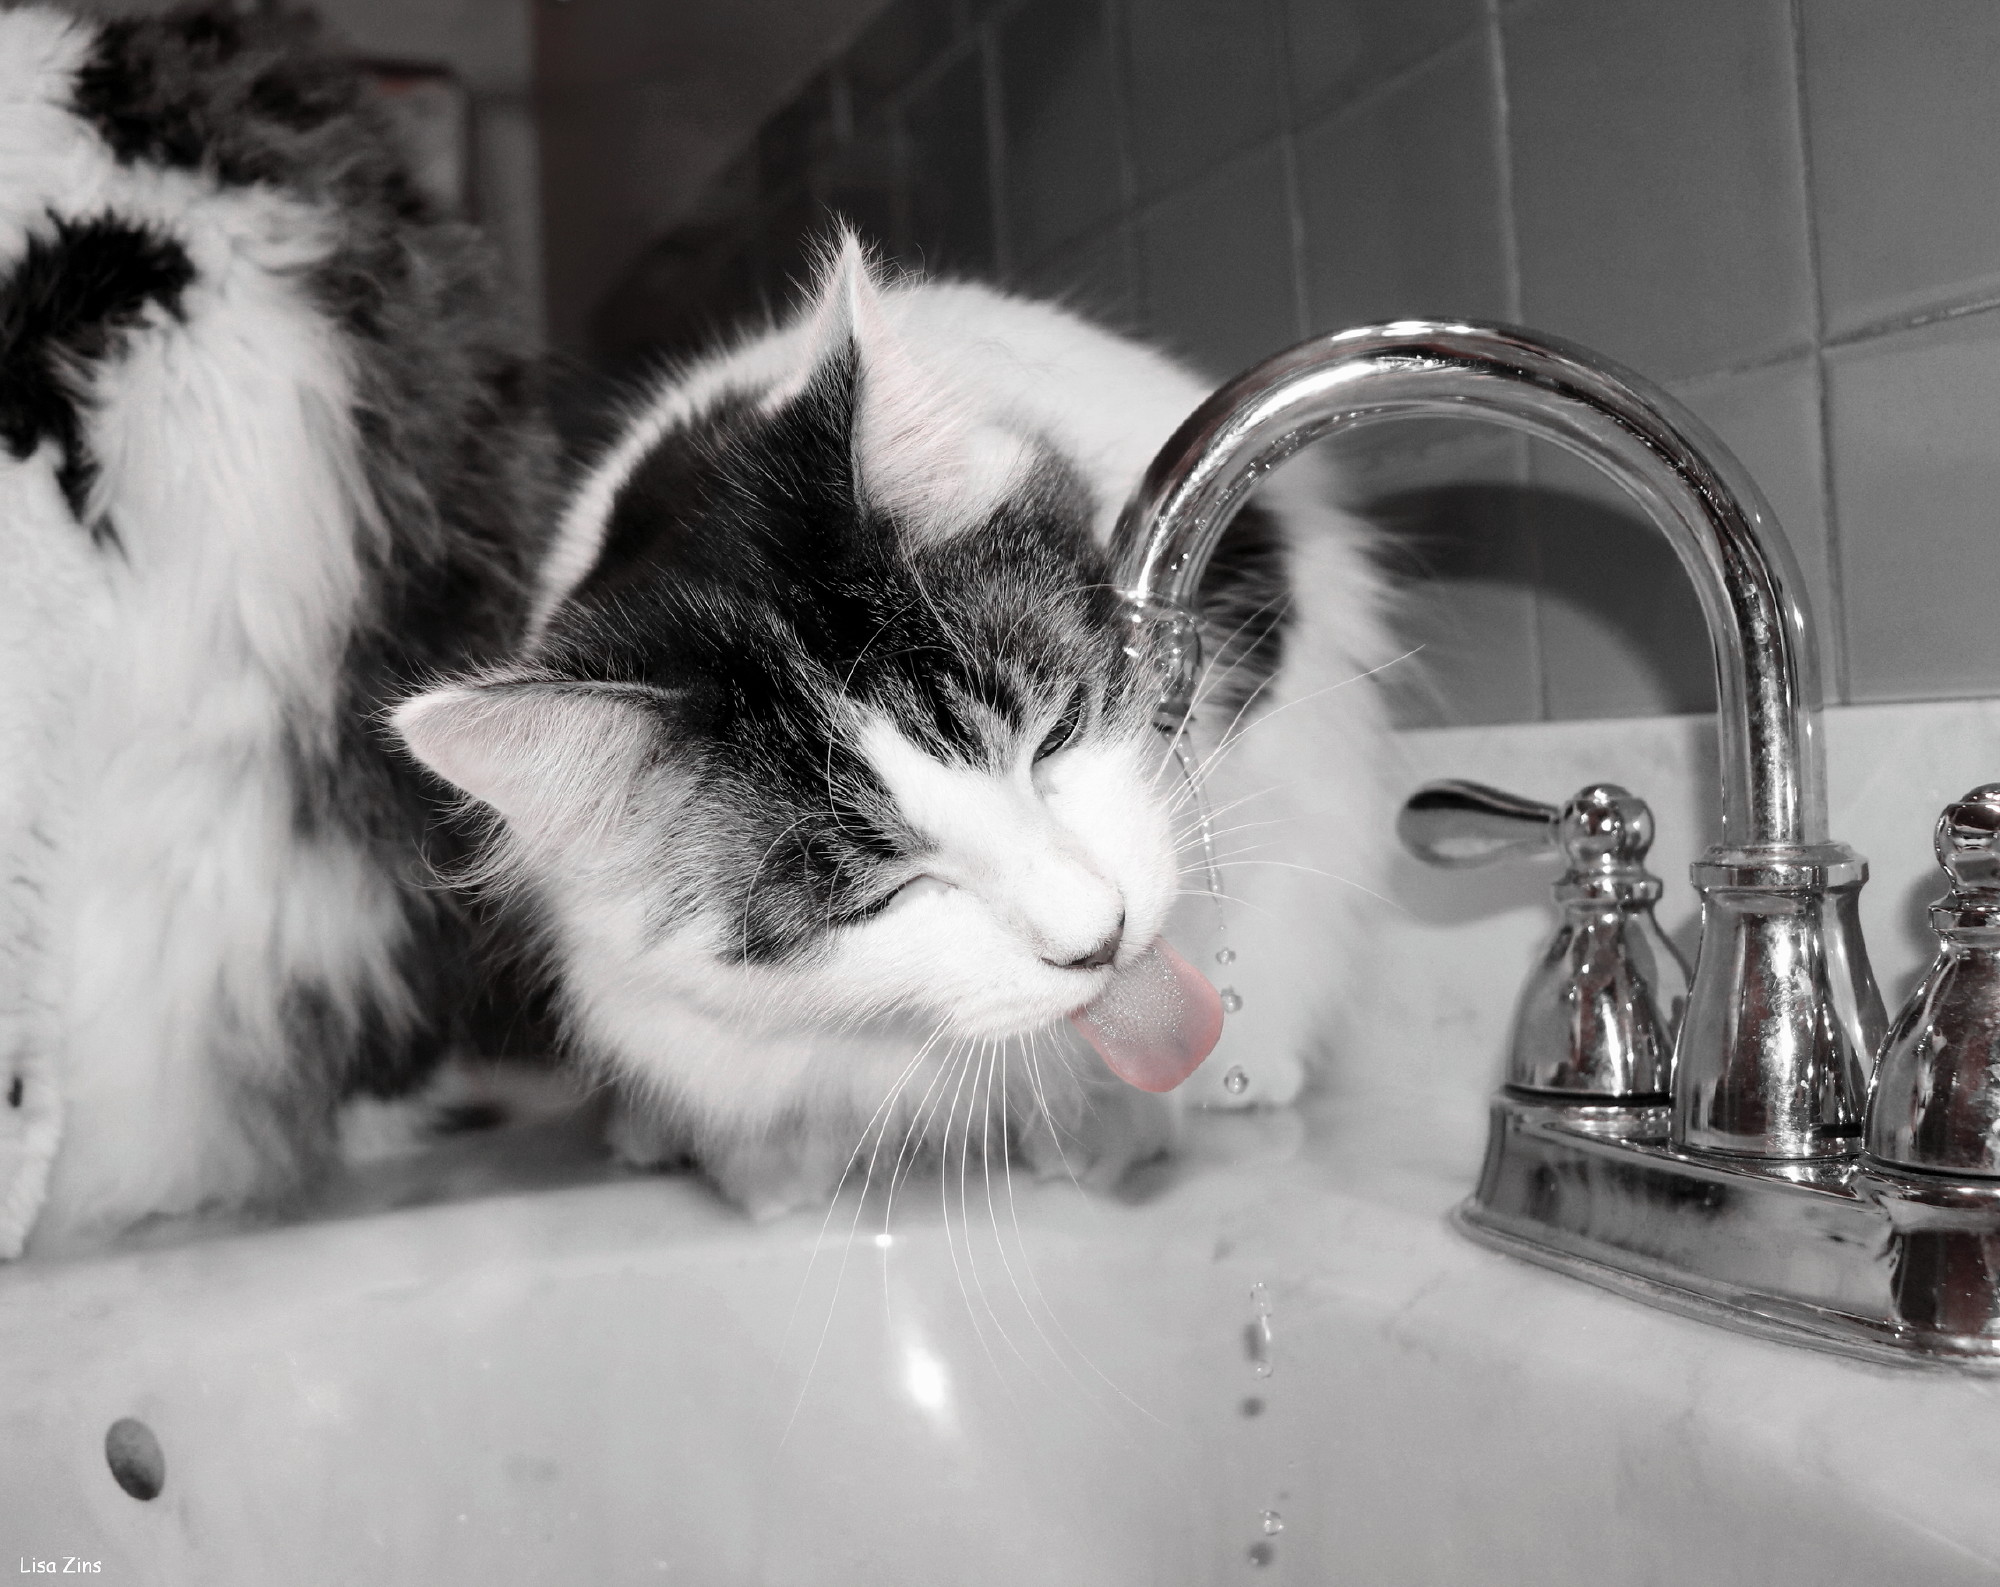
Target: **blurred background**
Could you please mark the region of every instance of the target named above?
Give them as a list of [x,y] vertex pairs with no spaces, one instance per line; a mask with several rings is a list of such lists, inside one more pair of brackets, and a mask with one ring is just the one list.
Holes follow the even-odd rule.
[[[1511,320],[1581,341],[1669,387],[1724,436],[1763,484],[1794,544],[1819,621],[1830,702],[2000,695],[1993,505],[2000,493],[2000,9],[1988,0],[992,0],[322,0],[317,8],[345,47],[371,62],[442,184],[493,232],[553,357],[568,412],[585,416],[616,380],[786,306],[836,212],[907,268],[982,276],[1050,295],[1173,349],[1219,378],[1305,335],[1383,317],[1454,314]],[[1662,543],[1577,465],[1499,432],[1429,424],[1373,432],[1345,454],[1347,493],[1392,528],[1387,553],[1407,581],[1402,627],[1423,655],[1395,692],[1406,726],[1634,716],[1710,708],[1708,646],[1687,584]]]

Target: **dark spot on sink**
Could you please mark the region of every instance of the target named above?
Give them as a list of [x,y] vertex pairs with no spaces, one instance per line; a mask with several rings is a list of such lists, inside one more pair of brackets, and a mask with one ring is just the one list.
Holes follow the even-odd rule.
[[17,1075],[13,1077],[7,1093],[7,1102],[9,1107],[18,1108],[22,1106],[24,1095],[24,1082],[22,1076]]
[[1180,1177],[1180,1169],[1172,1157],[1164,1154],[1131,1166],[1113,1187],[1113,1195],[1126,1205],[1145,1205],[1169,1191]]
[[1261,1397],[1251,1396],[1243,1399],[1240,1405],[1240,1414],[1247,1418],[1254,1418],[1261,1415],[1266,1407],[1265,1402]]
[[1248,1551],[1248,1557],[1253,1564],[1261,1568],[1269,1564],[1275,1556],[1274,1546],[1269,1541],[1261,1541],[1252,1545]]
[[126,1417],[113,1422],[105,1436],[106,1459],[114,1478],[125,1492],[136,1499],[148,1501],[157,1497],[164,1487],[165,1463],[163,1451],[155,1435],[147,1425],[137,1419]]

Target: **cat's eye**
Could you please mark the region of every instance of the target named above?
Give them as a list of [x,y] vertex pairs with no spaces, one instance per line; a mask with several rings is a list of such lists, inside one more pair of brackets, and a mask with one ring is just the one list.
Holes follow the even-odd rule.
[[1037,764],[1062,750],[1072,742],[1080,728],[1082,717],[1082,700],[1080,695],[1072,695],[1056,722],[1042,740],[1035,753],[1034,760]]

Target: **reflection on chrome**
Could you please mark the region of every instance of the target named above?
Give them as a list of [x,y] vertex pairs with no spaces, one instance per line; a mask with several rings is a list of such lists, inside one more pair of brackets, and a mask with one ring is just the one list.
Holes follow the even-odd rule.
[[[1939,1026],[1916,1012],[1899,1021],[1891,1097],[1878,1097],[1865,1156],[1861,1137],[1871,1069],[1887,1023],[1859,930],[1858,897],[1868,866],[1827,832],[1816,651],[1793,556],[1756,484],[1708,429],[1669,395],[1587,351],[1504,326],[1406,320],[1311,339],[1220,388],[1166,443],[1123,512],[1113,544],[1132,652],[1160,674],[1159,725],[1176,733],[1188,717],[1201,660],[1198,587],[1220,534],[1262,476],[1312,440],[1404,416],[1481,418],[1558,445],[1614,479],[1670,541],[1695,587],[1710,633],[1717,678],[1722,834],[1691,870],[1703,907],[1701,948],[1665,1075],[1657,1051],[1676,1000],[1675,967],[1643,928],[1650,883],[1632,860],[1573,861],[1572,902],[1595,936],[1559,938],[1508,1085],[1496,1100],[1485,1170],[1459,1221],[1473,1238],[1627,1294],[1757,1332],[1868,1355],[2000,1364],[2000,1035],[2000,973],[1965,968],[2000,932],[2000,896],[1960,894],[1937,918],[1946,941],[1931,1000],[1984,1043],[1975,1062],[1939,1058]],[[1443,839],[1492,852],[1553,840],[1552,810],[1460,784]],[[1589,990],[1606,1015],[1596,1051],[1571,1053],[1573,995]],[[2000,829],[2000,791],[1978,790],[1951,817],[1981,840]],[[1621,789],[1595,800],[1623,823]],[[1940,1076],[1959,1089],[1936,1101]]]

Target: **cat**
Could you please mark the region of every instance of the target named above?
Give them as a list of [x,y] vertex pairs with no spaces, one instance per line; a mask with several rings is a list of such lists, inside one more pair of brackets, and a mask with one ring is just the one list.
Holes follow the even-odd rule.
[[480,241],[426,198],[354,72],[315,48],[306,23],[219,8],[103,23],[34,7],[0,11],[0,560],[0,1113],[0,1255],[120,1228],[142,1218],[281,1192],[332,1159],[341,1096],[394,1093],[418,1083],[480,1007],[477,921],[434,877],[460,857],[434,785],[382,736],[379,714],[425,676],[500,661],[523,642],[535,567],[553,522],[556,453],[529,357]]
[[[1209,381],[1061,309],[970,283],[891,279],[845,234],[795,314],[656,381],[572,495],[537,578],[525,645],[503,664],[434,680],[392,713],[401,739],[486,821],[476,885],[517,912],[545,951],[573,1048],[618,1093],[617,1149],[635,1164],[697,1160],[730,1197],[762,1216],[826,1198],[862,1155],[873,1170],[922,1144],[1010,1133],[1032,1162],[1108,1183],[1172,1142],[1176,1103],[1162,1094],[1198,1058],[1175,1027],[1226,1017],[1218,1046],[1186,1092],[1215,1105],[1289,1102],[1339,1002],[1354,901],[1379,849],[1383,717],[1366,676],[1387,658],[1381,587],[1365,525],[1330,506],[1324,465],[1304,458],[1266,486],[1225,535],[1202,596],[1209,669],[1191,732],[1218,827],[1223,900],[1208,896],[1190,801],[1170,747],[1152,725],[1156,682],[1127,652],[1106,549],[1117,513],[1159,447],[1209,390]],[[1076,1027],[1136,1086],[1115,1082]],[[1229,983],[1219,1003],[1196,964]]]

